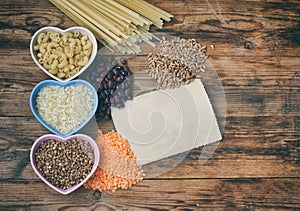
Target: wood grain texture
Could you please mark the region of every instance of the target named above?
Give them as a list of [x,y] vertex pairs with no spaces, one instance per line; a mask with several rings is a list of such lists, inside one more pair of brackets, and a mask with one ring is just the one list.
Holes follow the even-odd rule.
[[[82,188],[68,196],[62,196],[57,194],[52,190],[40,182],[30,182],[24,183],[16,182],[3,184],[0,193],[1,198],[5,197],[9,201],[4,203],[0,203],[1,206],[19,210],[25,209],[36,210],[43,208],[50,210],[102,210],[105,208],[109,210],[194,210],[208,209],[221,210],[230,210],[241,209],[246,210],[267,209],[299,209],[300,207],[298,191],[299,187],[299,179],[293,179],[233,179],[181,180],[179,182],[175,180],[146,180],[136,185],[130,189],[117,191],[115,193],[107,192],[90,191]],[[43,189],[43,192],[37,192],[36,189]],[[19,189],[17,197],[14,192]],[[29,201],[22,201],[25,197]],[[28,192],[33,193],[28,196]],[[15,190],[10,187],[15,187]]]
[[[144,166],[146,177],[144,181],[127,190],[118,191],[114,193],[93,191],[81,188],[68,196],[59,195],[46,186],[34,173],[29,162],[30,149],[35,139],[48,132],[33,116],[29,107],[29,97],[32,89],[38,82],[49,78],[34,64],[29,52],[29,45],[31,37],[36,30],[45,26],[69,27],[77,25],[48,1],[42,0],[1,0],[0,5],[0,170],[0,210],[137,210],[300,210],[300,196],[299,192],[300,176],[299,165],[300,127],[300,2],[291,0],[246,1],[234,0],[221,1],[215,0],[147,0],[151,3],[173,14],[175,18],[169,23],[165,24],[163,29],[151,28],[154,33],[199,39],[202,44],[208,46],[209,61],[222,83],[226,98],[226,107],[219,105],[219,98],[213,98],[212,103],[216,112],[219,123],[225,125],[225,131],[221,142],[202,147]],[[155,88],[155,82],[144,72],[147,68],[146,55],[142,54],[128,61],[135,75],[135,93]],[[205,86],[212,97],[215,93],[215,85],[207,72]],[[112,121],[98,122],[98,127],[106,132],[114,129]],[[209,48],[213,43],[215,50]],[[224,113],[222,109],[226,109],[226,117]]]

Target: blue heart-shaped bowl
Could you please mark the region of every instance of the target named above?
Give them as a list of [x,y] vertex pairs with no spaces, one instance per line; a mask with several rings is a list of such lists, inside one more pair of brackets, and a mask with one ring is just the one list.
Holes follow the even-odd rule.
[[[30,107],[32,112],[38,121],[46,128],[53,133],[60,136],[64,138],[76,133],[77,132],[85,126],[92,118],[94,116],[98,106],[98,99],[97,92],[93,86],[88,82],[84,80],[76,79],[78,80],[73,80],[65,83],[53,80],[46,80],[41,82],[35,86],[31,93],[30,98]],[[89,88],[92,92],[93,93],[94,105],[93,109],[89,117],[77,128],[70,132],[66,134],[61,133],[48,124],[40,115],[36,107],[36,99],[37,95],[42,88],[48,86],[55,86],[66,87],[71,86],[77,84],[81,84]]]

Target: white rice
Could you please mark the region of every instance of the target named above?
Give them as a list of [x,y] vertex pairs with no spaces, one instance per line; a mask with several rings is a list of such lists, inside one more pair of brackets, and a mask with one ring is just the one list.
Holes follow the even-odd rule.
[[62,134],[66,134],[72,131],[77,128],[90,116],[94,106],[94,100],[92,91],[87,87],[81,84],[76,85],[72,85],[65,88],[57,86],[49,86],[43,87],[37,95],[36,100],[36,107],[39,113],[43,120],[56,130]]

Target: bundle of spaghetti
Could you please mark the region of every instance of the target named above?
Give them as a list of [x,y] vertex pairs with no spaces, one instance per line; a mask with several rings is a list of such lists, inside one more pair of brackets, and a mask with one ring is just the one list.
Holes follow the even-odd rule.
[[102,44],[114,51],[119,51],[117,52],[132,54],[142,52],[139,43],[144,42],[154,47],[155,45],[151,40],[156,37],[149,32],[151,24],[159,28],[163,28],[163,21],[170,21],[173,15],[143,0],[63,0],[49,0],[53,4],[78,24],[91,30]]

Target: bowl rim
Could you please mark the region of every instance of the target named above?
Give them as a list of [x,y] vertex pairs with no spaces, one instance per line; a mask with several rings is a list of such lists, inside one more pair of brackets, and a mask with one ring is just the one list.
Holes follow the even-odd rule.
[[[78,26],[71,27],[66,29],[62,29],[57,27],[51,26],[46,26],[48,27],[43,27],[36,31],[33,35],[30,42],[30,53],[33,60],[41,70],[53,79],[58,81],[61,82],[66,82],[70,81],[74,79],[80,75],[92,64],[96,57],[98,49],[97,41],[93,33],[88,29],[84,27]],[[91,41],[93,46],[92,53],[89,60],[88,64],[87,64],[80,69],[80,71],[73,76],[69,78],[65,79],[61,79],[52,74],[41,65],[38,61],[36,57],[36,50],[34,50],[34,46],[36,42],[36,40],[39,34],[43,32],[47,32],[48,31],[54,31],[63,34],[69,31],[79,31],[84,34],[88,36]]]
[[[97,92],[94,87],[93,85],[92,85],[88,82],[84,80],[80,79],[73,80],[66,83],[64,83],[57,81],[49,79],[50,80],[45,80],[40,82],[35,86],[31,92],[30,97],[30,107],[33,114],[38,121],[47,129],[51,132],[64,138],[74,134],[87,125],[94,116],[97,110],[99,101],[98,98]],[[36,108],[35,103],[35,99],[39,91],[44,87],[53,85],[61,87],[67,87],[76,84],[82,84],[86,86],[92,91],[93,95],[94,104],[92,112],[83,123],[81,123],[79,127],[70,132],[65,134],[60,132],[56,130],[51,126],[41,117]]]
[[[97,168],[99,164],[100,160],[100,152],[97,144],[95,140],[89,136],[84,134],[77,134],[64,138],[60,136],[53,134],[46,134],[36,139],[31,148],[30,155],[30,162],[32,167],[34,171],[39,177],[45,183],[50,187],[56,191],[62,194],[66,195],[74,191],[80,187],[93,175]],[[73,186],[70,188],[64,190],[55,186],[51,183],[41,174],[37,168],[36,163],[34,157],[37,149],[41,143],[52,139],[57,140],[62,142],[66,142],[78,139],[85,141],[86,141],[91,145],[93,149],[94,159],[94,163],[92,169],[88,175],[87,175],[83,181],[78,184]]]

